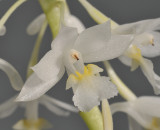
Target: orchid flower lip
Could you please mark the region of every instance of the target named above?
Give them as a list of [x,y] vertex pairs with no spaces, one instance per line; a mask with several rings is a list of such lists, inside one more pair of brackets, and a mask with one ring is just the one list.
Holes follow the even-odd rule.
[[[87,111],[91,110],[94,106],[98,106],[99,105],[101,100],[106,99],[108,99],[117,95],[118,92],[115,86],[111,83],[107,77],[101,76],[98,74],[104,70],[93,64],[89,64],[86,66],[84,66],[83,71],[84,69],[83,73],[79,73],[77,70],[76,74],[70,74],[68,79],[67,82],[66,89],[68,89],[72,87],[74,94],[73,99],[75,106],[77,106],[78,107],[80,111]],[[88,103],[89,102],[91,103]]]

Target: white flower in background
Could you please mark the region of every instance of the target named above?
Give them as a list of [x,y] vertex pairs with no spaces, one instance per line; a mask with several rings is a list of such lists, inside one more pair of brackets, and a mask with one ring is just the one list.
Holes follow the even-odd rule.
[[141,127],[143,127],[150,130],[159,130],[160,128],[160,98],[155,96],[142,96],[133,101],[123,102],[119,103],[115,103],[111,105],[110,105],[112,113],[113,114],[115,114],[117,112],[122,112],[126,113],[129,117],[130,130],[142,130]]
[[[63,17],[64,16],[61,21],[62,26],[61,24],[61,26],[74,27],[78,29],[78,33],[81,33],[85,28],[82,22],[75,16],[70,13],[67,7],[64,7],[64,13]],[[46,19],[45,14],[41,14],[35,18],[28,26],[27,28],[27,32],[29,35],[33,35],[37,34],[40,30],[45,20]]]
[[126,65],[131,66],[131,71],[133,71],[139,67],[140,66],[142,71],[147,78],[148,80],[151,84],[154,90],[155,94],[160,94],[160,77],[154,72],[153,67],[153,63],[149,60],[145,58],[141,55],[141,51],[140,48],[139,48],[135,45],[131,45],[127,51],[123,54],[124,55],[119,57],[120,61]]
[[[65,27],[61,30],[56,38],[51,45],[52,49],[41,59],[39,63],[32,68],[34,72],[29,78],[26,82],[17,99],[19,101],[26,101],[33,100],[38,98],[46,92],[52,87],[60,80],[64,73],[66,68],[68,75],[73,74],[78,77],[77,72],[83,75],[85,66],[84,67],[84,63],[93,62],[97,62],[115,58],[116,57],[121,55],[124,51],[129,46],[132,39],[132,35],[111,35],[110,28],[110,22],[109,22],[89,28],[79,34],[75,28]],[[95,83],[99,83],[104,79],[99,77],[101,76],[94,77],[94,72],[93,70],[91,77],[97,78]],[[100,94],[102,91],[106,92],[103,88],[105,87],[101,87],[100,91],[95,92],[97,97],[96,99],[100,100]],[[84,109],[90,108],[92,106],[87,106]],[[82,91],[83,87],[77,87]],[[87,80],[82,80],[83,82],[85,84]],[[77,104],[75,97],[74,103]],[[100,84],[96,86],[102,86],[102,83]],[[96,73],[99,74],[98,70]],[[85,86],[81,84],[80,86]],[[93,82],[93,78],[89,78],[92,79]],[[107,86],[106,90],[108,90]],[[106,83],[109,84],[111,83]]]
[[126,65],[131,66],[131,70],[133,71],[134,70],[140,66],[142,70],[142,71],[147,78],[150,83],[153,87],[155,94],[160,94],[160,77],[155,73],[153,69],[154,69],[152,61],[145,58],[143,58],[143,56],[148,57],[155,57],[160,55],[160,33],[155,31],[160,30],[160,18],[158,18],[156,19],[143,20],[138,22],[121,25],[112,31],[117,34],[134,34],[135,36],[134,40],[133,40],[132,44],[126,52],[119,58],[121,62],[125,64]]
[[34,101],[26,102],[14,102],[17,95],[0,105],[0,117],[1,119],[9,116],[19,107],[24,108],[25,110],[25,117],[24,119],[17,122],[13,127],[15,129],[21,129],[34,130],[47,129],[52,127],[52,126],[47,120],[38,117],[38,112],[39,104],[44,106],[45,107],[50,111],[58,116],[67,116],[71,113],[68,111],[74,112],[78,112],[78,110],[74,107],[66,103],[65,103],[53,98],[46,95],[44,95],[39,99]]
[[[153,63],[149,60],[142,57],[155,57],[160,55],[160,33],[157,31],[160,30],[160,18],[158,18],[156,19],[142,20],[142,21],[131,23],[120,25],[119,26],[116,22],[112,21],[112,33],[117,34],[124,35],[133,34],[134,36],[132,43],[128,49],[123,55],[119,57],[119,60],[123,63],[131,67],[132,72],[134,70],[140,66],[144,74],[153,87],[155,94],[160,94],[160,77],[156,74],[155,73],[153,69]],[[79,0],[80,2],[88,12],[95,21],[99,23],[103,23],[103,22],[108,20],[108,17],[107,17],[102,13],[85,0]]]
[[[12,127],[15,129],[21,129],[33,130],[37,130],[51,128],[51,124],[46,121],[45,119],[39,118],[38,117],[38,112],[39,104],[43,105],[44,106],[53,113],[59,116],[68,116],[70,113],[68,111],[74,112],[78,112],[78,110],[74,107],[73,106],[55,99],[46,95],[43,95],[40,99],[29,102],[15,102],[15,98],[17,97],[17,95],[6,101],[2,104],[0,106],[0,117],[1,119],[7,117],[13,113],[17,108],[17,107],[21,107],[25,109],[25,119],[18,122]],[[14,89],[18,91],[21,90],[21,89],[23,85],[23,81],[21,77],[14,67],[3,59],[0,59],[0,70],[4,71],[7,75],[10,81],[11,85]]]
[[[72,106],[68,104],[57,100],[53,98],[46,95],[44,95],[39,99],[35,101],[27,102],[19,102],[21,103],[14,102],[17,95],[0,105],[0,117],[1,119],[7,117],[13,113],[17,108],[17,107],[21,107],[25,109],[25,119],[23,120],[18,121],[13,127],[15,129],[23,129],[36,130],[47,128],[51,128],[51,124],[46,121],[45,119],[39,118],[38,117],[38,105],[40,104],[44,106],[53,113],[59,116],[68,116],[70,113],[67,111],[78,112],[78,110]],[[65,109],[67,110],[62,110]]]

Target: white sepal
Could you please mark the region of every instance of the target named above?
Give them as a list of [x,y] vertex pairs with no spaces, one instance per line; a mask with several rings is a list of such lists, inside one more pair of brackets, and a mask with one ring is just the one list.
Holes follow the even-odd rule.
[[22,89],[23,83],[23,81],[20,75],[16,69],[9,63],[6,61],[2,59],[0,59],[0,70],[4,71],[8,77],[13,88],[18,91]]
[[143,128],[138,124],[139,123],[135,121],[132,117],[128,116],[129,130],[143,130]]
[[145,96],[138,98],[136,102],[135,101],[135,106],[138,111],[142,113],[142,112],[146,114],[147,115],[154,117],[156,117],[160,118],[160,108],[159,110],[160,106],[160,97],[152,96]]
[[68,111],[77,113],[78,111],[78,109],[73,106],[69,104],[58,100],[52,97],[45,95],[42,97],[44,101],[48,102],[54,105],[62,108],[63,109],[68,110]]
[[115,103],[110,105],[112,113],[113,114],[117,112],[123,112],[127,114],[135,120],[142,126],[145,128],[150,128],[152,120],[152,117],[147,115],[144,113],[139,112],[136,108],[134,104],[134,101],[133,103],[131,102],[124,102],[120,103]]
[[92,62],[96,62],[108,60],[113,59],[120,56],[121,55],[127,50],[132,41],[133,37],[132,35],[113,35],[110,40],[105,43],[105,46],[98,50],[98,49],[94,52],[84,55],[82,53],[84,62],[88,62],[86,63]]
[[4,118],[9,116],[15,111],[19,104],[19,103],[14,102],[15,99],[17,95],[15,96],[1,104],[0,107],[0,118]]
[[27,32],[29,35],[33,35],[37,34],[40,30],[43,24],[43,23],[45,20],[46,19],[45,14],[41,14],[35,18],[28,26],[27,28]]
[[144,58],[143,59],[143,60],[140,65],[142,70],[142,71],[152,86],[154,90],[154,92],[156,95],[160,94],[160,77],[154,72],[153,67],[153,63],[151,62],[152,61]]
[[65,25],[69,27],[74,27],[78,29],[78,33],[80,33],[85,30],[85,26],[83,24],[79,19],[79,18],[76,17],[76,16],[69,14],[65,16],[64,19]]
[[62,61],[62,57],[58,52],[57,54],[54,50],[50,50],[50,51],[46,53],[44,57],[33,67],[32,68],[32,69],[35,73],[40,79],[45,81],[48,82],[46,81],[51,80],[57,77],[57,76],[60,72],[61,70],[61,66],[64,66]]
[[145,32],[159,30],[160,28],[160,18],[155,18],[157,19],[149,19],[136,22],[125,24],[119,26],[115,29],[113,31],[114,33],[119,34],[140,34]]
[[107,22],[103,24],[97,25],[89,28],[83,31],[79,36],[75,43],[74,48],[75,49],[82,53],[84,55],[86,55],[92,52],[94,52],[102,48],[106,45],[109,40],[111,36],[111,34],[110,21]]
[[16,101],[30,101],[38,98],[44,94],[45,93],[59,81],[62,77],[65,71],[66,70],[62,67],[60,72],[55,78],[48,81],[44,81],[39,78],[35,73],[32,74],[25,83],[19,95],[16,99]]

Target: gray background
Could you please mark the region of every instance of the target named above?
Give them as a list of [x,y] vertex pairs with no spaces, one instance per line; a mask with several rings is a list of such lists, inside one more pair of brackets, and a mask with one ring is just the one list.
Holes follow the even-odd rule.
[[[6,60],[14,66],[19,72],[25,81],[26,70],[28,61],[36,38],[36,36],[28,36],[25,30],[30,21],[42,12],[37,0],[29,0],[14,13],[6,23],[7,30],[7,34],[0,38],[0,57]],[[90,2],[108,16],[120,24],[137,21],[138,20],[160,17],[160,0],[88,0]],[[111,62],[113,66],[118,74],[127,85],[135,92],[137,96],[146,95],[153,95],[153,91],[151,86],[146,79],[142,73],[139,69],[131,73],[129,68],[120,63],[118,60],[112,60]],[[53,114],[43,107],[40,107],[39,112],[41,117],[48,119],[53,125],[55,130],[87,130],[87,128],[83,121],[79,116],[80,115],[73,114],[68,118],[59,117]],[[48,94],[53,96],[58,99],[72,104],[72,90],[65,91],[65,84],[67,77],[65,76],[57,85],[48,92]],[[96,24],[89,16],[82,6],[78,2],[77,0],[68,0],[68,2],[71,12],[81,19],[84,23],[86,27],[89,27]],[[1,103],[13,96],[17,93],[12,89],[8,79],[4,73],[0,71],[0,103]],[[19,108],[16,112],[9,117],[4,119],[0,119],[0,130],[11,130],[11,126],[19,120],[23,118],[23,114],[24,110]],[[114,130],[128,130],[126,114],[118,113],[113,116],[114,118]],[[50,49],[51,37],[49,28],[43,40],[40,53],[40,58]],[[14,1],[6,0],[0,0],[0,17],[4,14]],[[160,67],[159,58],[153,58],[152,60],[155,65],[154,69],[160,76]],[[121,101],[124,101],[119,95],[113,99],[110,100],[110,103]],[[102,67],[104,65],[98,64]]]

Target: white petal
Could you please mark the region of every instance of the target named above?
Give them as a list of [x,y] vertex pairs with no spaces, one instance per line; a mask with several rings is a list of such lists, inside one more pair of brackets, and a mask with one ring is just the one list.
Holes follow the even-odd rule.
[[18,106],[18,103],[14,102],[15,99],[17,95],[15,96],[1,104],[0,107],[0,118],[5,118],[9,116],[15,111]]
[[147,127],[148,129],[150,126],[151,121],[152,123],[152,117],[148,116],[145,114],[139,112],[134,108],[134,104],[128,102],[125,102],[121,103],[115,103],[110,105],[112,113],[113,114],[117,112],[123,112],[127,114],[133,118],[135,120],[141,125],[145,128]]
[[58,53],[54,52],[56,51],[51,50],[50,51],[46,53],[44,57],[40,60],[38,64],[37,64],[33,67],[32,68],[35,73],[36,73],[39,78],[45,81],[46,81],[56,78],[54,77],[58,77],[57,76],[60,71],[61,66],[63,66],[62,61],[62,56]]
[[38,98],[44,94],[45,93],[59,81],[63,75],[65,71],[65,70],[63,67],[60,72],[55,78],[48,81],[44,81],[40,79],[39,78],[34,72],[28,79],[24,85],[19,95],[16,100],[17,101],[30,101]]
[[45,18],[45,14],[41,14],[33,20],[29,25],[27,28],[27,32],[29,35],[33,35],[37,34],[40,30],[42,25],[43,25],[43,21],[44,23],[46,16]]
[[160,55],[160,33],[158,32],[152,32],[149,34],[153,35],[153,41],[154,45],[148,44],[149,45],[138,46],[141,50],[142,55],[146,57],[155,57]]
[[83,55],[82,54],[85,63],[92,62],[96,62],[108,60],[113,59],[117,57],[118,57],[124,53],[124,51],[128,49],[129,45],[130,45],[133,38],[133,36],[131,35],[113,35],[109,41],[107,42],[106,43],[104,47],[102,49],[98,50],[98,49],[94,52],[89,54]]
[[70,112],[66,111],[65,111],[54,105],[47,102],[44,102],[43,105],[48,109],[55,114],[59,116],[69,116],[70,114]]
[[94,74],[100,74],[98,73],[103,72],[103,69],[99,67],[96,65],[92,64],[88,64],[87,67],[89,70],[90,71]]
[[102,48],[106,45],[106,42],[110,39],[111,35],[110,21],[107,22],[103,24],[97,25],[89,28],[85,30],[81,33],[76,41],[74,48],[83,54],[87,54],[93,52]]
[[159,79],[158,75],[156,75],[153,69],[153,64],[150,60],[143,58],[143,62],[140,64],[142,71],[152,86],[154,90],[155,94],[160,94],[160,77]]
[[131,58],[128,57],[124,55],[121,55],[118,59],[124,64],[128,66],[131,66],[132,62]]
[[74,27],[78,29],[78,33],[80,33],[85,30],[85,26],[83,24],[76,16],[69,14],[66,16],[65,15],[64,22],[65,20],[65,25],[69,27]]
[[113,97],[117,95],[118,92],[115,86],[110,82],[108,78],[104,77],[96,76],[94,76],[90,78],[92,79],[86,79],[86,80],[82,82],[77,84],[78,86],[78,87],[75,92],[75,95],[73,97],[74,105],[78,107],[80,111],[90,111],[94,106],[98,106],[99,105],[101,100],[104,99],[108,99]]
[[23,81],[20,75],[17,71],[11,64],[6,61],[2,59],[0,59],[0,70],[4,71],[7,75],[13,88],[18,91],[21,90],[21,89],[23,85]]
[[152,96],[144,96],[139,98],[138,98],[136,102],[135,101],[135,106],[138,111],[139,109],[139,111],[147,114],[148,115],[153,116],[151,117],[156,117],[160,118],[160,108],[159,110],[160,106],[160,97]]
[[45,102],[51,103],[50,104],[63,108],[61,109],[65,109],[72,112],[76,112],[77,114],[78,110],[78,109],[73,106],[69,104],[58,100],[52,97],[45,95],[42,97],[42,100]]
[[159,30],[160,28],[160,18],[156,18],[158,19],[152,19],[144,20],[136,22],[131,23],[118,26],[115,30],[113,30],[114,33],[123,34],[139,34],[149,31]]
[[52,49],[57,53],[60,52],[58,53],[63,53],[65,49],[66,50],[67,50],[73,47],[73,45],[75,42],[78,36],[78,33],[76,28],[68,27],[62,27],[62,28],[59,33],[56,37],[51,44]]
[[132,117],[128,116],[129,128],[129,130],[144,130],[142,128]]
[[0,27],[0,36],[1,36],[5,35],[6,31],[6,27],[4,25]]

